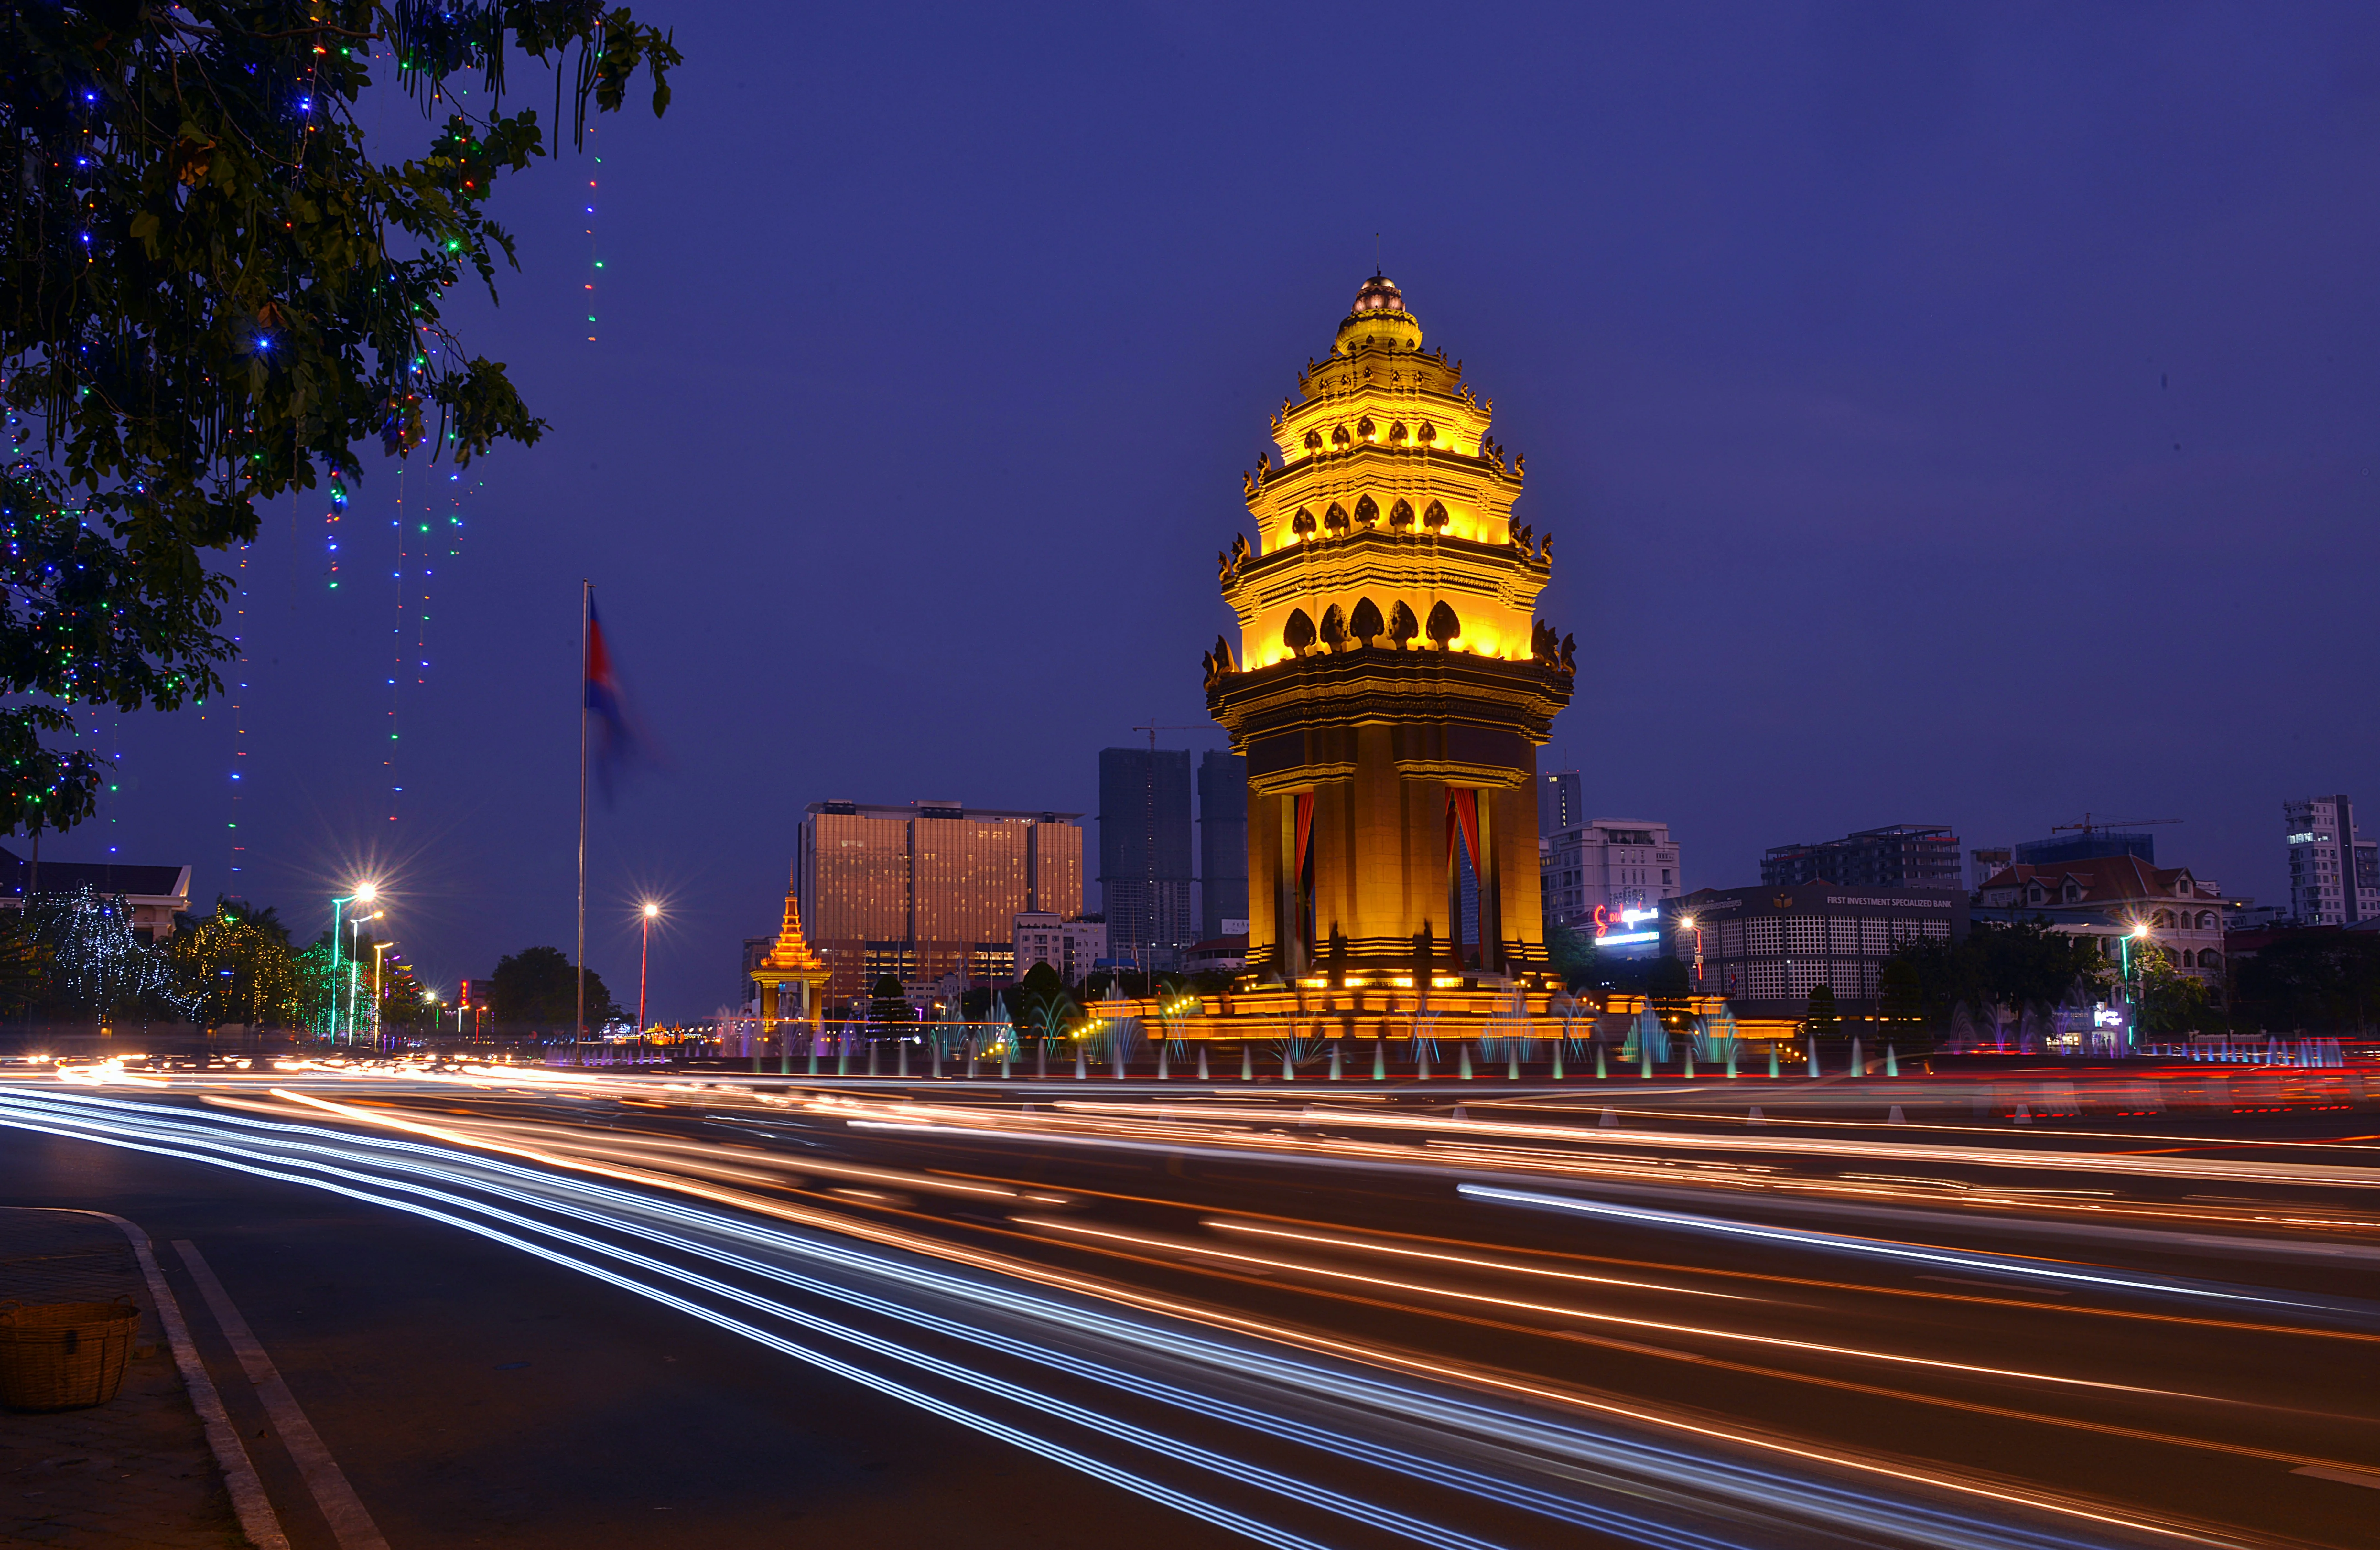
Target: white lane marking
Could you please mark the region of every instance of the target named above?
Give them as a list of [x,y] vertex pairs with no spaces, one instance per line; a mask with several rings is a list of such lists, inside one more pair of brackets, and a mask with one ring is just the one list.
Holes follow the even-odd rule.
[[2313,1477],[2380,1491],[2380,1471],[2338,1468],[2317,1465],[2308,1465],[2292,1470],[2293,1474]]
[[246,1322],[193,1242],[175,1240],[175,1244],[242,1366],[343,1550],[390,1550],[386,1542]]
[[145,1231],[129,1220],[107,1212],[87,1212],[113,1222],[128,1236],[149,1288],[177,1366],[221,1471],[244,1533],[257,1550],[290,1550],[287,1542],[250,1459],[198,1353],[180,1310],[160,1271]]

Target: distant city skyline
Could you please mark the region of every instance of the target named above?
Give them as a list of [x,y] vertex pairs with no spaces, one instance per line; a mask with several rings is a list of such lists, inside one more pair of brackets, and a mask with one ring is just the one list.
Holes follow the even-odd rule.
[[[895,15],[719,3],[670,16],[686,59],[665,119],[604,123],[590,246],[581,160],[499,188],[492,205],[522,248],[499,310],[460,296],[450,314],[470,348],[508,363],[545,438],[455,467],[365,456],[331,576],[326,499],[278,503],[241,557],[235,690],[179,715],[86,714],[83,745],[121,757],[94,824],[43,839],[43,860],[190,866],[195,904],[237,891],[313,936],[356,876],[385,878],[389,927],[428,984],[447,988],[530,944],[572,944],[578,582],[593,579],[621,679],[667,756],[590,825],[589,963],[614,987],[635,980],[638,900],[669,902],[652,939],[652,1005],[668,1017],[709,1014],[742,938],[773,929],[802,805],[822,792],[1097,811],[1095,755],[1146,724],[1204,724],[1198,651],[1232,624],[1213,581],[1266,421],[1375,258],[1499,401],[1494,436],[1527,462],[1529,519],[1557,545],[1544,613],[1578,635],[1580,685],[1540,762],[1582,771],[1585,807],[1670,823],[1693,888],[1747,885],[1767,846],[1916,818],[1980,844],[2035,838],[2089,810],[2169,817],[2156,855],[2266,902],[2289,892],[2278,804],[2316,793],[2380,793],[2380,725],[2350,714],[2380,478],[2366,451],[2380,407],[2380,299],[2364,260],[2380,236],[2380,115],[2356,62],[2380,52],[2380,16],[2362,6],[2222,12],[1746,11],[1729,26],[1642,6],[1526,7],[1483,30],[1393,4],[1348,14],[1330,56],[1351,79],[1410,76],[1414,37],[1432,40],[1417,93],[1463,133],[1390,151],[1373,116],[1305,123],[1312,52],[1247,46],[1272,20],[1258,11],[964,16],[921,32]],[[1282,220],[1251,218],[1293,131],[1306,176]],[[1197,761],[1220,731],[1164,734]]]

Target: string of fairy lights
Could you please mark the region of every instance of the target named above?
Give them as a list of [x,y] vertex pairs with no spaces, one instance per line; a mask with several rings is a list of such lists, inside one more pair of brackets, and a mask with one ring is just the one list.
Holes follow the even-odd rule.
[[[428,688],[437,561],[459,558],[468,503],[482,492],[482,483],[449,467],[441,494],[422,490],[433,478],[426,468],[411,476],[401,460],[393,477],[390,656],[385,685],[389,692],[382,754],[389,824],[398,822],[406,784],[403,763],[408,687],[418,696]],[[249,867],[242,805],[249,769],[249,712],[258,702],[247,637],[252,545],[240,544],[232,556],[237,588],[231,601],[230,656],[222,708],[229,724],[225,832],[227,892],[238,896]],[[349,545],[347,522],[362,470],[340,461],[326,467],[325,502],[319,526],[322,544],[320,577],[326,595],[341,592],[362,555]],[[122,773],[121,717],[96,706],[77,720],[74,740],[105,748],[106,794],[119,794],[129,779]],[[588,344],[598,343],[596,291],[604,265],[599,250],[597,218],[601,157],[594,153],[583,208],[589,267],[583,286]],[[313,115],[319,78],[310,69],[291,130],[290,165],[302,165],[319,124]],[[407,374],[418,381],[438,346],[427,332]],[[299,557],[295,549],[300,523],[292,522],[290,612],[296,613]],[[118,803],[103,803],[100,814],[114,855]],[[93,165],[92,123],[85,117],[83,166]],[[96,187],[83,200],[87,220],[95,214]],[[200,701],[198,719],[204,725],[215,709]],[[13,410],[5,418],[12,433],[23,426]],[[82,234],[87,261],[93,261],[89,231]]]
[[597,246],[596,216],[601,161],[600,151],[595,149],[595,125],[588,127],[589,152],[593,167],[588,184],[589,192],[585,209],[589,266],[589,276],[584,287],[588,308],[588,343],[597,343],[596,283],[603,267]]

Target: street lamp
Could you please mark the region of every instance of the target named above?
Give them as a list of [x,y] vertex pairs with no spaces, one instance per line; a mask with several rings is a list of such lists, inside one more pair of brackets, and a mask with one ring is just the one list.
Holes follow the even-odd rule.
[[[359,956],[359,932],[362,924],[381,918],[384,912],[377,910],[367,915],[349,916],[347,922],[351,936],[349,958],[350,980],[348,990],[345,1041],[353,1044],[356,1001],[360,977],[357,961]],[[370,902],[367,898],[358,902]]]
[[639,972],[638,1035],[640,1043],[646,1026],[647,1006],[647,974],[650,928],[653,922],[662,914],[659,902],[649,901],[641,904],[641,926]]
[[376,897],[376,885],[369,879],[358,884],[352,895],[333,899],[334,915],[331,940],[332,951],[331,972],[333,997],[329,1016],[329,1031],[334,1037],[339,1034],[340,1014],[338,1005],[337,972],[339,965],[337,934],[342,925],[341,911],[349,903],[371,903]]
[[375,942],[375,967],[373,986],[372,1016],[376,1050],[386,1050],[382,1020],[382,955],[395,947],[395,942]]

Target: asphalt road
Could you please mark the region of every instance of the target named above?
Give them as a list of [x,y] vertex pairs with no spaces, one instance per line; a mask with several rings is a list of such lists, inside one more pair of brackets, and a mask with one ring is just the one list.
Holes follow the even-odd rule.
[[[1410,1544],[2372,1544],[2380,1508],[2380,1229],[2368,1110],[2093,1115],[2023,1125],[1903,1091],[1925,1123],[1855,1122],[1768,1085],[1764,1126],[1684,1088],[1461,1089],[733,1082],[724,1086],[303,1072],[136,1086],[0,1085],[0,1157],[11,1203],[104,1207],[203,1250],[392,1545],[744,1543],[859,1531],[882,1543]],[[334,1544],[286,1457],[261,1445],[258,1459],[297,1544]],[[212,1327],[200,1339],[245,1431],[271,1430]]]

